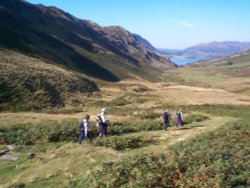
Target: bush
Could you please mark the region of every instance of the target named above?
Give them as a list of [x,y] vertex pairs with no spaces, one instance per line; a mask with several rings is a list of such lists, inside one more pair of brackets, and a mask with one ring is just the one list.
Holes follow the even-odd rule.
[[168,159],[163,155],[152,155],[144,154],[142,155],[138,155],[124,158],[122,161],[114,163],[115,162],[109,162],[103,163],[102,168],[84,177],[80,177],[74,185],[79,186],[83,185],[83,183],[87,187],[99,188],[104,187],[110,188],[125,187],[174,187],[174,184],[172,184],[172,180],[174,177],[175,172],[173,168],[168,163]]
[[199,114],[194,114],[187,116],[184,120],[184,124],[189,124],[193,122],[200,122],[208,119],[208,116],[203,115]]
[[230,61],[229,61],[225,64],[229,65],[233,65],[234,63]]
[[117,150],[121,150],[129,148],[133,149],[145,146],[149,144],[153,144],[156,143],[156,140],[154,136],[147,136],[149,137],[143,136],[145,137],[139,136],[132,136],[124,137],[115,136],[111,137],[108,137],[96,140],[97,141],[93,143],[95,144],[93,145],[100,146],[110,147]]
[[136,115],[141,119],[151,119],[152,120],[157,119],[161,117],[161,114],[154,112],[145,112],[141,114]]
[[242,122],[233,122],[214,132],[208,133],[193,139],[187,142],[176,145],[171,147],[172,155],[175,156],[175,161],[177,165],[177,169],[181,172],[182,176],[178,181],[178,186],[185,185],[201,187],[229,187],[244,186],[246,187],[250,185],[250,181],[249,177],[250,171],[249,172],[250,166],[249,160],[250,152],[250,145],[248,141],[250,134],[250,125]]
[[109,128],[109,132],[111,135],[115,135],[125,133],[130,133],[135,132],[146,131],[161,130],[162,128],[162,123],[158,121],[145,121],[143,122],[139,121],[137,122],[115,122],[110,124]]
[[170,147],[166,155],[145,154],[127,157],[117,162],[109,162],[103,163],[102,168],[92,172],[88,175],[84,176],[80,176],[74,185],[82,185],[83,183],[89,187],[107,187],[111,188],[122,187],[204,187],[250,187],[250,162],[250,146],[249,142],[250,132],[250,127],[249,123],[241,122],[232,122],[214,132],[210,132],[190,140]]
[[77,125],[75,120],[68,120],[60,123],[56,122],[49,122],[45,123],[45,122],[40,123],[37,125],[16,125],[12,127],[6,128],[2,128],[1,133],[1,139],[3,143],[10,144],[26,145],[30,145],[34,144],[38,142],[45,142],[47,141],[52,142],[63,141],[76,140],[77,136],[76,125]]

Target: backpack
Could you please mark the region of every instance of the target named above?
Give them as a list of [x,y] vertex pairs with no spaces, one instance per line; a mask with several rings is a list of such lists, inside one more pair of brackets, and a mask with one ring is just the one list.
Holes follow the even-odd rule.
[[179,112],[176,112],[176,115],[179,117],[181,117],[181,111],[177,111]]
[[96,116],[98,117],[99,123],[104,123],[100,115]]
[[79,131],[83,131],[84,129],[83,121],[80,121],[78,125],[78,129]]

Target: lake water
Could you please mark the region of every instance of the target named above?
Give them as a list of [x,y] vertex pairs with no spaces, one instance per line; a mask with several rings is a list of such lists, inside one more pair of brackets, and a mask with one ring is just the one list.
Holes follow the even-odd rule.
[[208,60],[210,58],[206,57],[199,57],[187,58],[180,56],[177,56],[170,58],[170,60],[178,65],[183,65],[191,63],[200,61],[204,60]]

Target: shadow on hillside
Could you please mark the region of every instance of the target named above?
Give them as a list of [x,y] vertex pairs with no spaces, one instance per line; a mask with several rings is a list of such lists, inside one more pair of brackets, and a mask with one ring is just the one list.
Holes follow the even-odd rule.
[[[38,56],[46,58],[70,68],[83,73],[89,76],[91,76],[102,80],[116,82],[121,80],[109,71],[88,58],[81,55],[73,48],[68,45],[60,40],[60,37],[56,36],[52,36],[43,32],[38,31],[35,27],[27,29],[24,25],[19,27],[17,26],[19,25],[12,20],[9,22],[11,23],[9,27],[5,26],[0,26],[0,29],[4,32],[1,32],[0,37],[2,45],[10,49],[15,49],[20,51],[34,56]],[[13,29],[17,28],[19,29]]]

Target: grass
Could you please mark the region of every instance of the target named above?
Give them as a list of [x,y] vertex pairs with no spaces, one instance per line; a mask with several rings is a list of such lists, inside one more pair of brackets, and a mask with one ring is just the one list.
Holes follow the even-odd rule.
[[[13,114],[17,118],[13,125],[7,122],[12,119],[10,114],[6,114],[4,129],[10,129],[14,127],[25,128],[34,135],[42,135],[35,139],[34,145],[23,145],[15,151],[15,155],[20,157],[20,161],[14,164],[7,161],[0,161],[0,165],[4,172],[4,180],[0,180],[0,185],[6,186],[45,187],[52,187],[56,185],[68,187],[166,187],[186,187],[197,186],[201,187],[248,186],[248,157],[249,145],[245,140],[249,137],[248,106],[222,105],[195,105],[183,106],[186,124],[183,128],[175,129],[174,124],[174,117],[169,131],[162,131],[162,125],[160,118],[162,106],[155,107],[151,109],[132,108],[128,105],[110,107],[108,117],[117,117],[116,121],[112,121],[109,130],[113,136],[102,138],[98,141],[94,138],[93,145],[85,142],[81,145],[75,143],[78,137],[77,131],[65,138],[65,133],[75,130],[80,114],[41,114],[41,117],[49,120],[49,122],[44,121],[32,122],[32,114],[27,114],[31,119],[22,125],[17,123],[23,115]],[[27,158],[27,153],[35,153],[36,157],[31,160]],[[50,142],[47,138],[51,135],[57,138],[55,142]],[[178,107],[173,105],[169,110],[173,111]],[[91,123],[92,131],[96,131],[95,126]],[[71,118],[64,121],[57,121],[63,118]],[[223,126],[224,122],[232,122]],[[21,133],[14,137],[20,138]],[[139,114],[133,114],[136,109]],[[47,130],[44,135],[43,130]]]
[[[0,114],[1,122],[1,131],[6,139],[1,143],[13,143],[19,145],[14,154],[20,157],[20,161],[14,164],[7,161],[0,161],[1,167],[5,178],[0,180],[0,186],[51,187],[58,185],[64,187],[196,187],[224,187],[249,186],[248,171],[249,145],[246,140],[249,135],[249,106],[231,105],[181,105],[184,111],[185,126],[181,128],[175,128],[175,117],[174,113],[180,106],[165,100],[162,94],[171,90],[164,90],[167,86],[173,84],[162,85],[139,82],[135,85],[128,85],[132,82],[127,81],[120,84],[102,84],[107,88],[114,88],[115,92],[109,92],[109,96],[94,96],[86,102],[84,107],[78,106],[72,108],[44,109],[42,113],[4,113]],[[93,122],[91,122],[91,131],[95,140],[90,144],[85,141],[81,146],[76,143],[79,135],[76,130],[77,122],[85,113],[96,114],[103,107],[108,107],[108,116],[111,121],[109,128],[109,137],[96,140],[97,130]],[[166,131],[162,131],[161,114],[164,108],[168,108],[173,115],[170,128]],[[27,158],[27,153],[35,153],[36,157],[31,160]],[[184,83],[181,77],[177,82]]]
[[199,66],[190,66],[184,67],[174,70],[168,70],[164,73],[166,74],[164,81],[167,83],[178,84],[192,86],[208,87],[213,88],[223,89],[231,92],[240,93],[249,96],[249,92],[248,90],[249,86],[248,81],[249,81],[250,67],[250,56],[248,52],[247,54],[241,55],[237,57],[230,58],[226,58],[213,62],[204,62],[197,65]]
[[[88,175],[79,177],[77,181],[72,184],[77,187],[84,184],[90,187],[197,187],[235,187],[239,186],[246,187],[250,185],[249,173],[249,157],[250,146],[247,141],[250,135],[250,129],[248,121],[236,121],[228,124],[215,131],[204,134],[190,140],[171,146],[168,150],[167,154],[142,154],[129,156],[122,159],[122,161],[103,163],[102,168],[95,171]],[[245,108],[249,109],[249,107],[236,107],[231,109],[231,113],[238,109],[241,113],[243,119],[245,116]],[[214,106],[214,113],[219,115],[222,107],[218,106]],[[224,115],[229,115],[226,110]],[[238,118],[238,115],[233,116]]]
[[133,149],[139,148],[140,147],[144,147],[150,144],[155,144],[157,141],[154,135],[150,136],[131,136],[121,137],[117,136],[109,137],[103,139],[99,139],[94,142],[94,145],[97,146],[101,146],[110,147],[116,150]]
[[[93,144],[84,143],[80,146],[75,143],[78,136],[76,132],[70,136],[68,140],[66,135],[75,128],[77,120],[73,119],[62,122],[53,122],[49,123],[43,122],[34,126],[28,125],[19,125],[19,130],[21,127],[26,128],[34,135],[41,134],[41,138],[37,137],[33,145],[26,146],[24,145],[17,149],[16,153],[21,159],[18,163],[18,167],[8,162],[2,161],[1,166],[4,170],[6,179],[0,183],[7,185],[9,181],[11,186],[24,184],[27,187],[50,187],[55,184],[64,186],[77,187],[118,187],[122,186],[126,187],[169,186],[176,186],[180,187],[189,185],[192,186],[192,182],[196,182],[200,186],[219,186],[226,182],[222,176],[210,176],[208,168],[214,169],[216,165],[226,165],[225,168],[217,168],[216,174],[221,174],[225,171],[230,173],[237,169],[244,172],[242,176],[231,178],[227,185],[245,185],[247,182],[247,170],[240,165],[233,156],[234,165],[231,169],[232,164],[224,162],[220,151],[226,152],[230,151],[242,159],[248,149],[245,140],[247,136],[249,128],[246,123],[240,121],[225,125],[220,130],[212,131],[217,127],[227,121],[233,121],[229,118],[214,118],[214,116],[231,116],[237,118],[242,118],[247,117],[248,106],[198,105],[191,105],[183,108],[193,113],[185,114],[186,124],[184,128],[176,130],[174,127],[170,127],[169,131],[158,131],[162,129],[161,122],[157,119],[159,114],[154,112],[146,111],[143,117],[139,117],[135,116],[134,122],[128,121],[112,122],[109,128],[109,132],[116,135],[98,140],[94,139]],[[27,153],[36,153],[36,157],[31,160],[27,160]],[[51,135],[57,138],[56,142],[52,142],[48,139]],[[14,176],[19,176],[21,179],[14,181],[9,180]],[[204,159],[209,160],[204,169],[202,162]],[[49,131],[43,134],[42,128]],[[5,127],[15,130],[11,125]],[[89,161],[84,165],[82,161]],[[196,137],[202,133],[206,134]],[[17,133],[16,139],[20,136]],[[70,123],[69,129],[66,127]],[[227,147],[232,147],[229,151]],[[37,174],[32,174],[35,170]],[[153,118],[158,121],[152,121]],[[237,151],[236,148],[242,148]],[[188,138],[192,138],[189,142]],[[171,144],[171,148],[167,147]],[[206,133],[209,130],[212,132]]]
[[[76,98],[80,101],[90,94],[98,90],[96,84],[85,77],[75,72],[67,70],[40,60],[36,58],[32,58],[15,52],[5,51],[1,51],[0,67],[1,71],[0,78],[0,111],[16,111],[39,110],[51,107],[62,107],[69,103],[69,96]],[[83,96],[79,98],[80,94]]]

